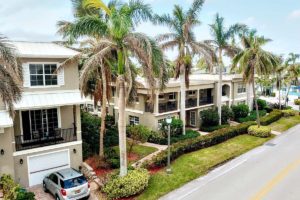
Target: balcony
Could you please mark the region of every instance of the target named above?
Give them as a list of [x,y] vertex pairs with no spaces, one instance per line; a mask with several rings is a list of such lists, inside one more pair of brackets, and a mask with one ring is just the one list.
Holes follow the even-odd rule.
[[159,106],[159,113],[163,113],[167,112],[176,111],[177,109],[177,103],[176,101],[174,102],[160,103]]
[[15,139],[16,151],[19,151],[31,149],[40,147],[49,146],[57,144],[72,142],[77,140],[76,132],[74,128],[71,128],[67,129],[56,129],[52,134],[48,133],[44,133],[34,132],[33,133],[29,139],[27,134],[27,136],[25,135],[15,136]]
[[209,104],[213,104],[213,96],[210,96],[206,97],[201,97],[199,101],[199,105],[201,106]]
[[186,102],[186,108],[198,107],[197,106],[197,98],[190,98],[192,99],[187,99]]

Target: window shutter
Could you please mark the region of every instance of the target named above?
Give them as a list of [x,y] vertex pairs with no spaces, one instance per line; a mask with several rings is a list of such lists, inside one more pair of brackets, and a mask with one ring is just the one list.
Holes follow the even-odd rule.
[[23,86],[26,87],[30,87],[30,76],[29,67],[29,63],[24,63],[23,65],[22,63],[23,73]]
[[58,85],[62,86],[62,85],[66,84],[64,82],[64,68],[60,68],[57,73]]

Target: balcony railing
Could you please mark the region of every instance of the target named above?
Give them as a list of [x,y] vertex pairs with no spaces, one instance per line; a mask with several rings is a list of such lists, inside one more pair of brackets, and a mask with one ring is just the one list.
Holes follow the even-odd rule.
[[169,112],[177,110],[177,103],[176,101],[174,102],[160,103],[159,106],[159,113]]
[[201,97],[199,101],[200,106],[210,104],[214,103],[213,102],[213,96],[208,96],[210,97]]
[[197,99],[195,98],[191,99],[186,100],[186,108],[197,107]]
[[74,128],[71,128],[67,129],[57,129],[54,133],[50,134],[44,133],[37,133],[37,132],[32,134],[32,139],[25,139],[24,135],[19,136],[15,136],[15,139],[16,151],[18,151],[30,149],[47,146],[75,141],[77,140],[76,132]]

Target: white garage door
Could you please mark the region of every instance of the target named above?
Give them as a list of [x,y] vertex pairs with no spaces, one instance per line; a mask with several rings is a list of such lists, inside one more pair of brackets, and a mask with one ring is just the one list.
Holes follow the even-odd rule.
[[69,150],[62,150],[64,151],[53,152],[45,154],[36,155],[34,156],[28,157],[28,162],[29,182],[29,186],[33,186],[35,185],[42,184],[42,181],[44,177],[48,174],[61,169],[68,168],[70,167],[70,165]]

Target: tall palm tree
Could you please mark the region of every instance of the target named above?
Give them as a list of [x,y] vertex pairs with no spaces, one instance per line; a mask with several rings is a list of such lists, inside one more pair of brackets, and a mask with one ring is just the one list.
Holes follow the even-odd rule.
[[9,113],[12,118],[14,117],[14,103],[21,99],[22,75],[22,69],[17,59],[14,48],[7,38],[3,36],[0,33],[0,90],[0,95],[1,99],[6,106],[7,106]]
[[224,65],[223,60],[223,55],[224,53],[230,57],[232,57],[237,53],[239,49],[236,47],[235,42],[235,36],[247,31],[247,26],[242,24],[234,24],[227,28],[224,23],[224,18],[219,16],[219,14],[217,13],[214,20],[213,24],[208,25],[210,26],[211,34],[213,38],[212,40],[208,40],[206,41],[207,43],[212,45],[214,48],[217,54],[218,60],[219,77],[218,92],[218,111],[220,119],[219,118],[219,123],[221,126],[221,117],[222,97],[222,78]]
[[275,71],[279,61],[278,57],[269,52],[264,50],[262,46],[272,40],[270,40],[263,37],[254,36],[254,34],[247,36],[243,36],[242,39],[243,50],[234,57],[232,65],[232,70],[236,70],[243,73],[244,78],[247,82],[252,84],[253,89],[254,93],[254,97],[256,110],[257,120],[258,127],[260,127],[260,121],[257,101],[255,89],[255,74],[260,75],[267,75],[272,73]]
[[279,91],[278,97],[279,99],[278,98],[279,107],[280,111],[282,109],[281,98],[282,98],[281,95],[281,91],[283,82],[282,78],[283,80],[283,75],[286,69],[286,65],[287,66],[282,57],[280,57],[279,64],[275,73],[276,73],[276,78],[275,76],[277,90]]
[[161,43],[161,46],[163,50],[178,48],[178,54],[177,58],[175,62],[175,78],[180,78],[180,90],[181,96],[180,100],[181,104],[180,111],[180,117],[183,122],[183,135],[185,135],[186,115],[185,103],[186,95],[186,90],[189,86],[189,75],[191,71],[192,64],[192,60],[195,55],[200,55],[206,62],[209,67],[212,67],[215,60],[215,55],[211,47],[203,42],[196,41],[195,32],[194,34],[193,29],[198,25],[200,25],[200,21],[198,20],[198,16],[204,2],[204,0],[194,0],[191,7],[186,11],[182,10],[184,9],[178,5],[174,6],[172,15],[167,14],[159,15],[155,15],[153,20],[154,24],[164,25],[170,28],[171,33],[162,34],[157,37],[157,41]]
[[[118,109],[119,107],[118,123],[120,154],[120,176],[125,176],[127,172],[126,133],[125,112],[126,103],[133,99],[133,96],[136,95],[136,84],[135,79],[134,66],[131,58],[135,58],[140,64],[147,83],[151,91],[151,95],[154,96],[154,92],[158,85],[159,85],[162,90],[167,80],[165,66],[165,60],[162,51],[156,44],[156,42],[144,34],[134,32],[134,27],[142,21],[146,20],[151,18],[151,9],[149,5],[143,3],[139,0],[131,0],[127,3],[120,3],[116,1],[112,1],[107,5],[100,0],[85,0],[83,4],[85,8],[91,8],[102,12],[99,14],[89,14],[76,19],[74,23],[66,22],[59,22],[60,30],[66,38],[72,38],[77,39],[83,36],[90,36],[98,39],[97,46],[93,55],[85,65],[84,69],[88,70],[89,68],[93,67],[95,63],[101,64],[108,61],[116,65],[116,72],[117,77],[116,82],[118,93]],[[113,59],[107,59],[111,55]],[[159,79],[157,84],[156,78]]]
[[287,59],[286,63],[287,65],[287,72],[288,72],[285,78],[289,80],[290,83],[288,85],[287,91],[285,99],[285,105],[287,105],[288,101],[288,97],[290,90],[291,87],[293,83],[296,84],[300,81],[298,79],[300,75],[300,63],[297,63],[297,60],[300,59],[300,54],[298,54],[290,53],[288,58]]

